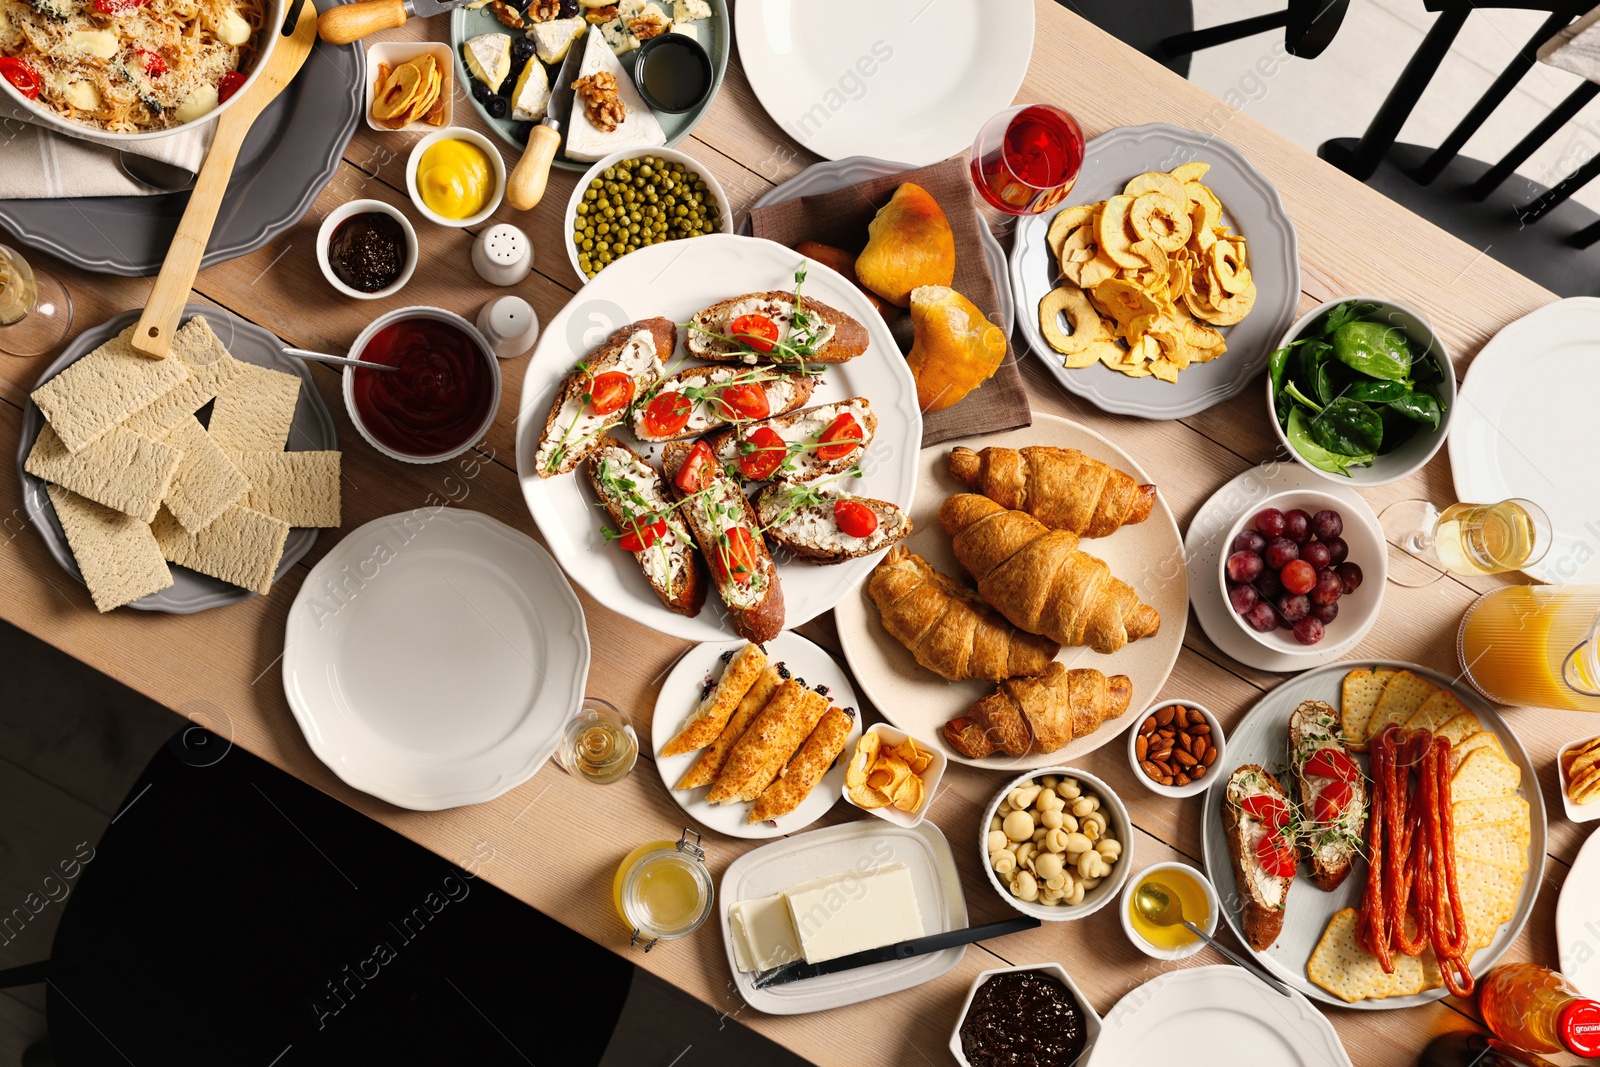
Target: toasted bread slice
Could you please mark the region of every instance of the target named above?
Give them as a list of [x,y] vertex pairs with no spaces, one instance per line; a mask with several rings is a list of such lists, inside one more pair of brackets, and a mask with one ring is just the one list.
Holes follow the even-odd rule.
[[[846,497],[831,487],[817,488],[804,484],[780,481],[767,486],[756,498],[756,510],[766,537],[778,548],[810,562],[832,564],[870,554],[887,548],[910,535],[913,523],[902,509],[890,502],[862,497]],[[877,519],[877,526],[867,537],[852,536],[841,529],[835,514],[835,502],[846,498],[868,508]]]
[[1344,751],[1338,712],[1328,704],[1318,701],[1304,701],[1291,715],[1288,727],[1290,755],[1297,803],[1301,817],[1300,850],[1311,866],[1311,881],[1319,888],[1330,891],[1338,887],[1349,874],[1355,857],[1359,852],[1367,796],[1365,780],[1350,781],[1351,798],[1340,810],[1339,816],[1326,826],[1317,821],[1314,812],[1317,798],[1336,780],[1305,774],[1304,764],[1318,749],[1335,748]]
[[[716,588],[726,606],[736,633],[750,642],[765,643],[783,630],[785,605],[775,565],[761,533],[758,518],[740,486],[714,460],[700,464],[695,485],[688,492],[676,485],[678,476],[696,444],[679,441],[664,446],[663,470],[675,496],[684,502],[679,510],[702,552]],[[749,539],[752,557],[743,561],[731,552],[729,530],[742,529]]]
[[642,551],[632,552],[645,577],[662,602],[670,611],[692,617],[699,613],[705,601],[706,587],[695,552],[695,544],[682,518],[676,512],[660,474],[638,454],[613,436],[601,437],[589,455],[586,468],[591,485],[621,535],[664,519],[668,530]]
[[[736,465],[741,457],[741,443],[752,439],[760,428],[772,429],[784,441],[788,451],[773,477],[796,481],[807,481],[845,471],[858,462],[875,435],[877,419],[867,398],[857,397],[816,406],[732,428],[710,435],[707,440],[724,466]],[[839,416],[849,413],[861,429],[861,444],[838,458],[822,459],[820,453],[821,437]]]
[[1223,827],[1240,901],[1241,916],[1247,942],[1258,951],[1265,951],[1274,943],[1282,930],[1287,897],[1293,878],[1269,875],[1258,863],[1256,848],[1266,829],[1261,822],[1243,812],[1240,805],[1247,796],[1261,794],[1276,796],[1287,805],[1287,798],[1279,781],[1259,765],[1249,764],[1237,768],[1229,778],[1222,810]]
[[628,416],[627,404],[603,415],[593,413],[587,399],[596,376],[610,372],[626,373],[633,383],[632,400],[660,379],[677,343],[677,327],[671,320],[657,317],[628,324],[613,332],[601,346],[577,364],[555,392],[535,456],[535,472],[543,478],[572,472],[598,445],[599,440]]
[[[816,383],[816,378],[767,365],[748,367],[723,365],[690,368],[663,379],[641,396],[632,409],[630,427],[635,437],[643,442],[662,442],[693,437],[728,426],[735,421],[719,398],[721,391],[731,386],[758,385],[765,395],[770,415],[780,415],[796,410],[809,401]],[[652,433],[647,413],[650,401],[672,392],[683,393],[691,405],[687,423],[675,432],[666,434]]]
[[[747,294],[720,302],[696,314],[688,325],[686,348],[691,355],[713,362],[770,363],[842,363],[862,354],[870,343],[866,328],[852,317],[809,296],[797,297],[802,321],[794,324],[797,296],[793,291],[766,291]],[[735,319],[752,314],[768,317],[778,328],[778,346],[764,354],[733,338],[730,326]]]

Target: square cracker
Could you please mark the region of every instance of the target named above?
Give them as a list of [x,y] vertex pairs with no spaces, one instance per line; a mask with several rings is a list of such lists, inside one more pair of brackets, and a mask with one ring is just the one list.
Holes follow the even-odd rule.
[[1400,671],[1390,678],[1374,709],[1369,725],[1368,736],[1375,736],[1390,724],[1403,725],[1423,704],[1431,696],[1438,691],[1438,687],[1409,671]]
[[25,462],[26,472],[63,487],[83,497],[148,523],[153,520],[162,499],[166,494],[184,453],[178,448],[117,426],[75,454],[69,452],[49,423],[44,424]]
[[299,376],[242,363],[228,383],[219,391],[208,427],[212,440],[227,452],[269,451],[280,452],[286,447],[301,384]]
[[231,458],[249,481],[250,489],[242,502],[246,507],[283,520],[294,527],[338,527],[341,523],[341,486],[340,471],[341,453],[337,451],[300,451],[296,452],[236,452]]
[[189,365],[189,379],[130,416],[124,426],[155,438],[163,437],[186,417],[192,415],[217,395],[243,364],[231,357],[204,317],[196,316],[178,330],[173,337],[172,353]]
[[1355,908],[1346,908],[1334,914],[1307,963],[1307,975],[1312,982],[1348,1003],[1364,1000],[1409,995],[1423,991],[1426,981],[1423,964],[1418,958],[1399,954],[1394,956],[1395,972],[1387,975],[1378,960],[1358,943],[1356,936],[1358,913]]
[[1469,737],[1482,729],[1480,720],[1471,711],[1465,711],[1448,720],[1434,731],[1437,735],[1445,737],[1450,740],[1453,746],[1459,745]]
[[1369,732],[1368,728],[1375,708],[1389,679],[1395,674],[1392,670],[1361,669],[1348,672],[1342,683],[1340,715],[1344,740],[1353,748],[1365,748]]
[[1512,917],[1524,878],[1524,873],[1465,857],[1457,857],[1457,884],[1474,947],[1483,947],[1492,941],[1499,926]]
[[88,500],[56,484],[46,489],[97,610],[103,613],[172,585],[173,579],[148,523]]
[[1450,753],[1452,774],[1459,769],[1469,755],[1480,748],[1490,748],[1504,757],[1504,749],[1497,736],[1491,731],[1479,730],[1453,746]]
[[80,451],[131,415],[181,384],[190,374],[182,359],[150,359],[135,352],[129,342],[133,326],[80,359],[30,394],[70,453]]
[[1479,822],[1458,829],[1454,839],[1457,858],[1469,858],[1480,862],[1521,872],[1526,871],[1529,864],[1528,851],[1530,828],[1518,820],[1491,823]]
[[1524,826],[1530,826],[1530,809],[1526,800],[1519,795],[1512,794],[1478,800],[1457,800],[1452,805],[1453,820],[1458,836],[1467,827],[1479,823],[1492,823],[1510,821],[1520,822]]
[[287,523],[234,503],[198,534],[187,532],[164,507],[151,528],[164,556],[167,560],[262,594],[269,592],[290,528]]
[[228,456],[211,439],[207,432],[193,416],[188,416],[166,435],[165,442],[182,451],[182,459],[163,502],[168,512],[189,532],[197,534],[249,491],[250,483]]
[[1407,730],[1425,729],[1435,733],[1447,723],[1462,714],[1471,714],[1466,707],[1453,692],[1446,689],[1440,689],[1428,697],[1417,710],[1403,723]]
[[1451,777],[1451,802],[1482,799],[1516,793],[1520,783],[1520,769],[1494,748],[1484,747],[1469,754]]

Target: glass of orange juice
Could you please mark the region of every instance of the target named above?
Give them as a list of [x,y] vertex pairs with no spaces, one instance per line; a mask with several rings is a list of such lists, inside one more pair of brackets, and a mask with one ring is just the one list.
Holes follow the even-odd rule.
[[1494,702],[1600,713],[1600,586],[1522,586],[1499,589],[1482,596],[1465,611],[1458,635],[1458,653],[1465,676],[1478,691]]

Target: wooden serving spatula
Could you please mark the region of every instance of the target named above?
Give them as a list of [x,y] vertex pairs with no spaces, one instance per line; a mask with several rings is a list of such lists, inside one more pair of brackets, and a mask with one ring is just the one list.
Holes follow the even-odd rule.
[[[316,38],[317,12],[311,4],[306,4],[292,33],[279,40],[254,82],[218,117],[214,138],[130,344],[138,353],[153,358],[165,358],[202,260],[242,144],[257,117],[295,77],[308,56]],[[259,32],[275,32],[270,26]]]

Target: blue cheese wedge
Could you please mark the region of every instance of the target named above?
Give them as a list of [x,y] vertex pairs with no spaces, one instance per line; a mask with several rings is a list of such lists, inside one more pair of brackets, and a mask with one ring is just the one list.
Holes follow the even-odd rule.
[[672,26],[672,19],[658,4],[644,0],[625,0],[619,7],[619,18],[637,44],[669,31]]
[[621,18],[619,17],[603,23],[597,27],[601,36],[615,55],[623,55],[639,47],[639,40],[635,38]]
[[673,0],[672,9],[672,21],[678,25],[710,17],[712,13],[710,6],[703,0]]
[[525,66],[515,85],[512,95],[512,106],[511,119],[519,121],[537,121],[545,115],[551,96],[551,90],[545,68],[542,63],[529,61]]
[[790,914],[806,963],[816,963],[922,936],[924,931],[909,869],[902,863],[893,863],[865,872],[851,871],[802,883],[786,891]]
[[528,31],[528,36],[535,41],[536,55],[543,63],[558,64],[563,60],[574,43],[581,37],[588,27],[587,22],[581,16],[534,24]]
[[592,162],[618,150],[666,145],[667,138],[660,124],[602,35],[590,33],[577,75],[580,79],[601,71],[608,71],[617,81],[619,98],[626,108],[625,118],[614,130],[602,131],[589,120],[581,94],[575,99],[567,134],[566,152],[569,158]]
[[471,38],[464,45],[464,55],[468,72],[492,91],[498,92],[510,72],[512,43],[509,35],[502,33],[490,33]]

